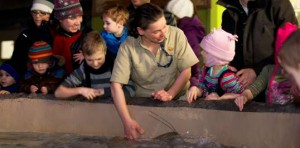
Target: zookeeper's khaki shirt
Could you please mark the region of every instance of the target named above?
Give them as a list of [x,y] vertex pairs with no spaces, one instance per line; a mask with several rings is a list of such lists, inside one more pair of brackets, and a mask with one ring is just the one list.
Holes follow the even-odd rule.
[[[183,32],[179,29],[175,27],[169,26],[166,34],[166,38],[164,44],[165,49],[169,54],[173,56],[173,61],[169,67],[159,67],[158,64],[165,65],[170,62],[170,58],[160,49],[158,50],[157,55],[155,55],[144,47],[141,43],[141,38],[139,37],[136,39],[132,37],[128,37],[124,43],[120,47],[114,64],[113,73],[111,78],[111,82],[117,82],[123,84],[127,84],[130,78],[136,85],[136,97],[150,97],[152,92],[163,89],[167,91],[173,84],[179,75],[181,71],[185,69],[190,67],[195,64],[199,61],[189,44]],[[184,93],[189,86],[189,81],[185,87],[186,88],[182,90]]]

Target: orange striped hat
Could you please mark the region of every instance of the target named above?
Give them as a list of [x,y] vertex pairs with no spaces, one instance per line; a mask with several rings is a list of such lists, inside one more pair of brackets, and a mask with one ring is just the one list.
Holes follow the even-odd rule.
[[36,41],[38,42],[34,42],[32,46],[30,48],[28,54],[31,63],[46,63],[51,62],[53,54],[52,53],[52,49],[50,45],[46,42],[42,41]]

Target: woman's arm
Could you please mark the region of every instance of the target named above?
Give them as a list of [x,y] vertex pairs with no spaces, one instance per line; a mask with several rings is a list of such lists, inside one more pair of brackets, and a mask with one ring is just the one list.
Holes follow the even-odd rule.
[[179,74],[179,75],[174,83],[171,88],[167,91],[170,95],[174,97],[175,96],[181,91],[189,80],[191,76],[191,69],[190,67],[185,69]]
[[111,85],[111,89],[112,95],[114,102],[116,108],[121,119],[123,123],[125,135],[126,138],[131,139],[137,139],[139,135],[143,133],[144,132],[143,130],[136,121],[132,119],[129,113],[129,111],[127,107],[126,101],[123,89],[121,84],[116,82],[112,82]]

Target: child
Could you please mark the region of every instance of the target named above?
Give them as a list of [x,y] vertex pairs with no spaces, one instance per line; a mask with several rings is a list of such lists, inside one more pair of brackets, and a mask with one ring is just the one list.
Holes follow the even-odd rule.
[[[60,98],[67,99],[74,96],[81,95],[85,97],[86,99],[91,100],[98,96],[102,96],[107,97],[111,96],[110,85],[111,70],[106,61],[105,63],[106,47],[105,43],[103,39],[97,31],[93,31],[88,33],[84,40],[82,48],[84,57],[84,61],[79,68],[74,70],[64,81],[57,89],[55,92],[55,96]],[[134,96],[134,89],[130,86],[125,86],[126,90],[130,96]]]
[[58,57],[54,57],[52,53],[52,49],[50,45],[46,42],[42,41],[38,41],[33,44],[29,50],[28,55],[29,59],[28,68],[27,72],[25,73],[25,77],[23,81],[21,82],[21,86],[20,90],[23,92],[28,93],[33,93],[52,94],[59,85],[63,79],[64,75],[64,71],[62,67],[61,66],[63,65],[58,65],[59,61],[60,62],[64,60]]
[[278,60],[279,58],[279,62],[284,68],[293,78],[296,82],[299,90],[300,88],[300,48],[300,31],[298,28],[295,32],[290,35],[290,36],[283,45],[279,53]]
[[282,105],[287,104],[293,102],[295,98],[296,100],[298,97],[298,95],[293,95],[291,92],[292,83],[288,78],[288,76],[280,65],[276,57],[282,45],[291,33],[297,30],[297,26],[293,24],[289,23],[286,23],[285,25],[278,29],[277,36],[275,44],[275,65],[268,65],[264,67],[262,71],[254,82],[254,83],[247,87],[240,96],[238,96],[235,100],[236,105],[238,106],[241,112],[243,108],[245,103],[251,100],[256,97],[259,93],[266,89],[266,93],[267,103],[270,104],[280,104]]
[[222,99],[227,99],[223,97],[219,97],[226,93],[240,93],[243,91],[243,87],[238,83],[238,78],[235,73],[228,68],[228,65],[233,58],[235,54],[235,41],[237,41],[237,36],[232,34],[228,33],[221,29],[218,29],[211,32],[211,33],[204,37],[200,44],[203,49],[202,53],[205,66],[201,71],[200,79],[200,83],[198,87],[197,86],[193,86],[188,90],[187,95],[187,101],[190,103],[195,100],[196,100],[198,96],[202,96],[207,97],[205,98],[209,100]]
[[102,36],[106,44],[108,50],[107,51],[107,59],[106,59],[111,65],[112,68],[113,66],[114,60],[116,57],[120,44],[124,42],[128,35],[128,30],[126,26],[125,25],[128,20],[128,15],[129,17],[128,11],[121,6],[108,4],[104,9],[102,13],[102,17],[104,25],[103,26],[104,30],[101,32],[101,36]]
[[10,62],[11,61],[7,61],[1,65],[0,68],[0,86],[0,94],[9,94],[17,92],[19,90],[20,78],[20,77],[16,70],[15,70]]
[[[204,28],[199,18],[194,12],[194,5],[192,1],[190,0],[170,0],[166,6],[166,10],[170,11],[171,12],[176,16],[178,24],[178,28],[179,28],[183,31],[187,38],[189,43],[197,57],[200,57],[200,46],[199,44],[202,40],[206,33]],[[198,63],[192,66],[191,71],[192,74],[190,79],[191,87],[199,85],[199,77],[198,77],[200,73],[200,64],[203,64],[199,62]]]

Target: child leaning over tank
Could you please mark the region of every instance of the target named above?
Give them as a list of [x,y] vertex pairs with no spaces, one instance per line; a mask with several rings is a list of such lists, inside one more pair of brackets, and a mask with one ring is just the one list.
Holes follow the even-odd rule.
[[[105,58],[107,50],[106,45],[103,39],[100,34],[96,31],[92,31],[84,38],[83,42],[82,51],[84,58],[84,60],[80,67],[74,70],[63,82],[57,89],[55,92],[55,97],[61,98],[68,99],[75,96],[80,95],[84,97],[89,100],[93,100],[95,98],[100,96],[109,97],[111,96],[110,84],[110,80],[112,72],[111,73],[111,68]],[[133,96],[135,92],[134,85],[124,85],[123,88],[126,96]]]
[[204,64],[205,64],[200,73],[199,78],[200,81],[199,86],[193,86],[188,90],[187,95],[187,100],[190,104],[198,98],[202,96],[206,98],[206,100],[213,100],[230,99],[226,97],[228,96],[222,94],[227,93],[240,93],[243,91],[243,87],[238,81],[238,77],[234,71],[230,70],[229,63],[233,58],[235,54],[235,43],[238,37],[227,32],[221,29],[216,29],[218,30],[214,30],[202,39],[200,46],[204,49],[201,53],[203,57]]
[[297,26],[290,23],[286,23],[282,27],[278,29],[277,36],[275,43],[275,65],[268,65],[264,67],[262,71],[258,76],[254,83],[247,87],[240,96],[238,96],[235,100],[236,105],[238,106],[240,111],[242,111],[245,103],[255,98],[258,94],[266,89],[265,93],[266,95],[266,102],[269,104],[279,104],[284,105],[299,100],[299,92],[297,95],[296,85],[289,78],[289,76],[285,71],[279,64],[277,56],[281,49],[282,45],[290,35],[293,32],[297,30]]

